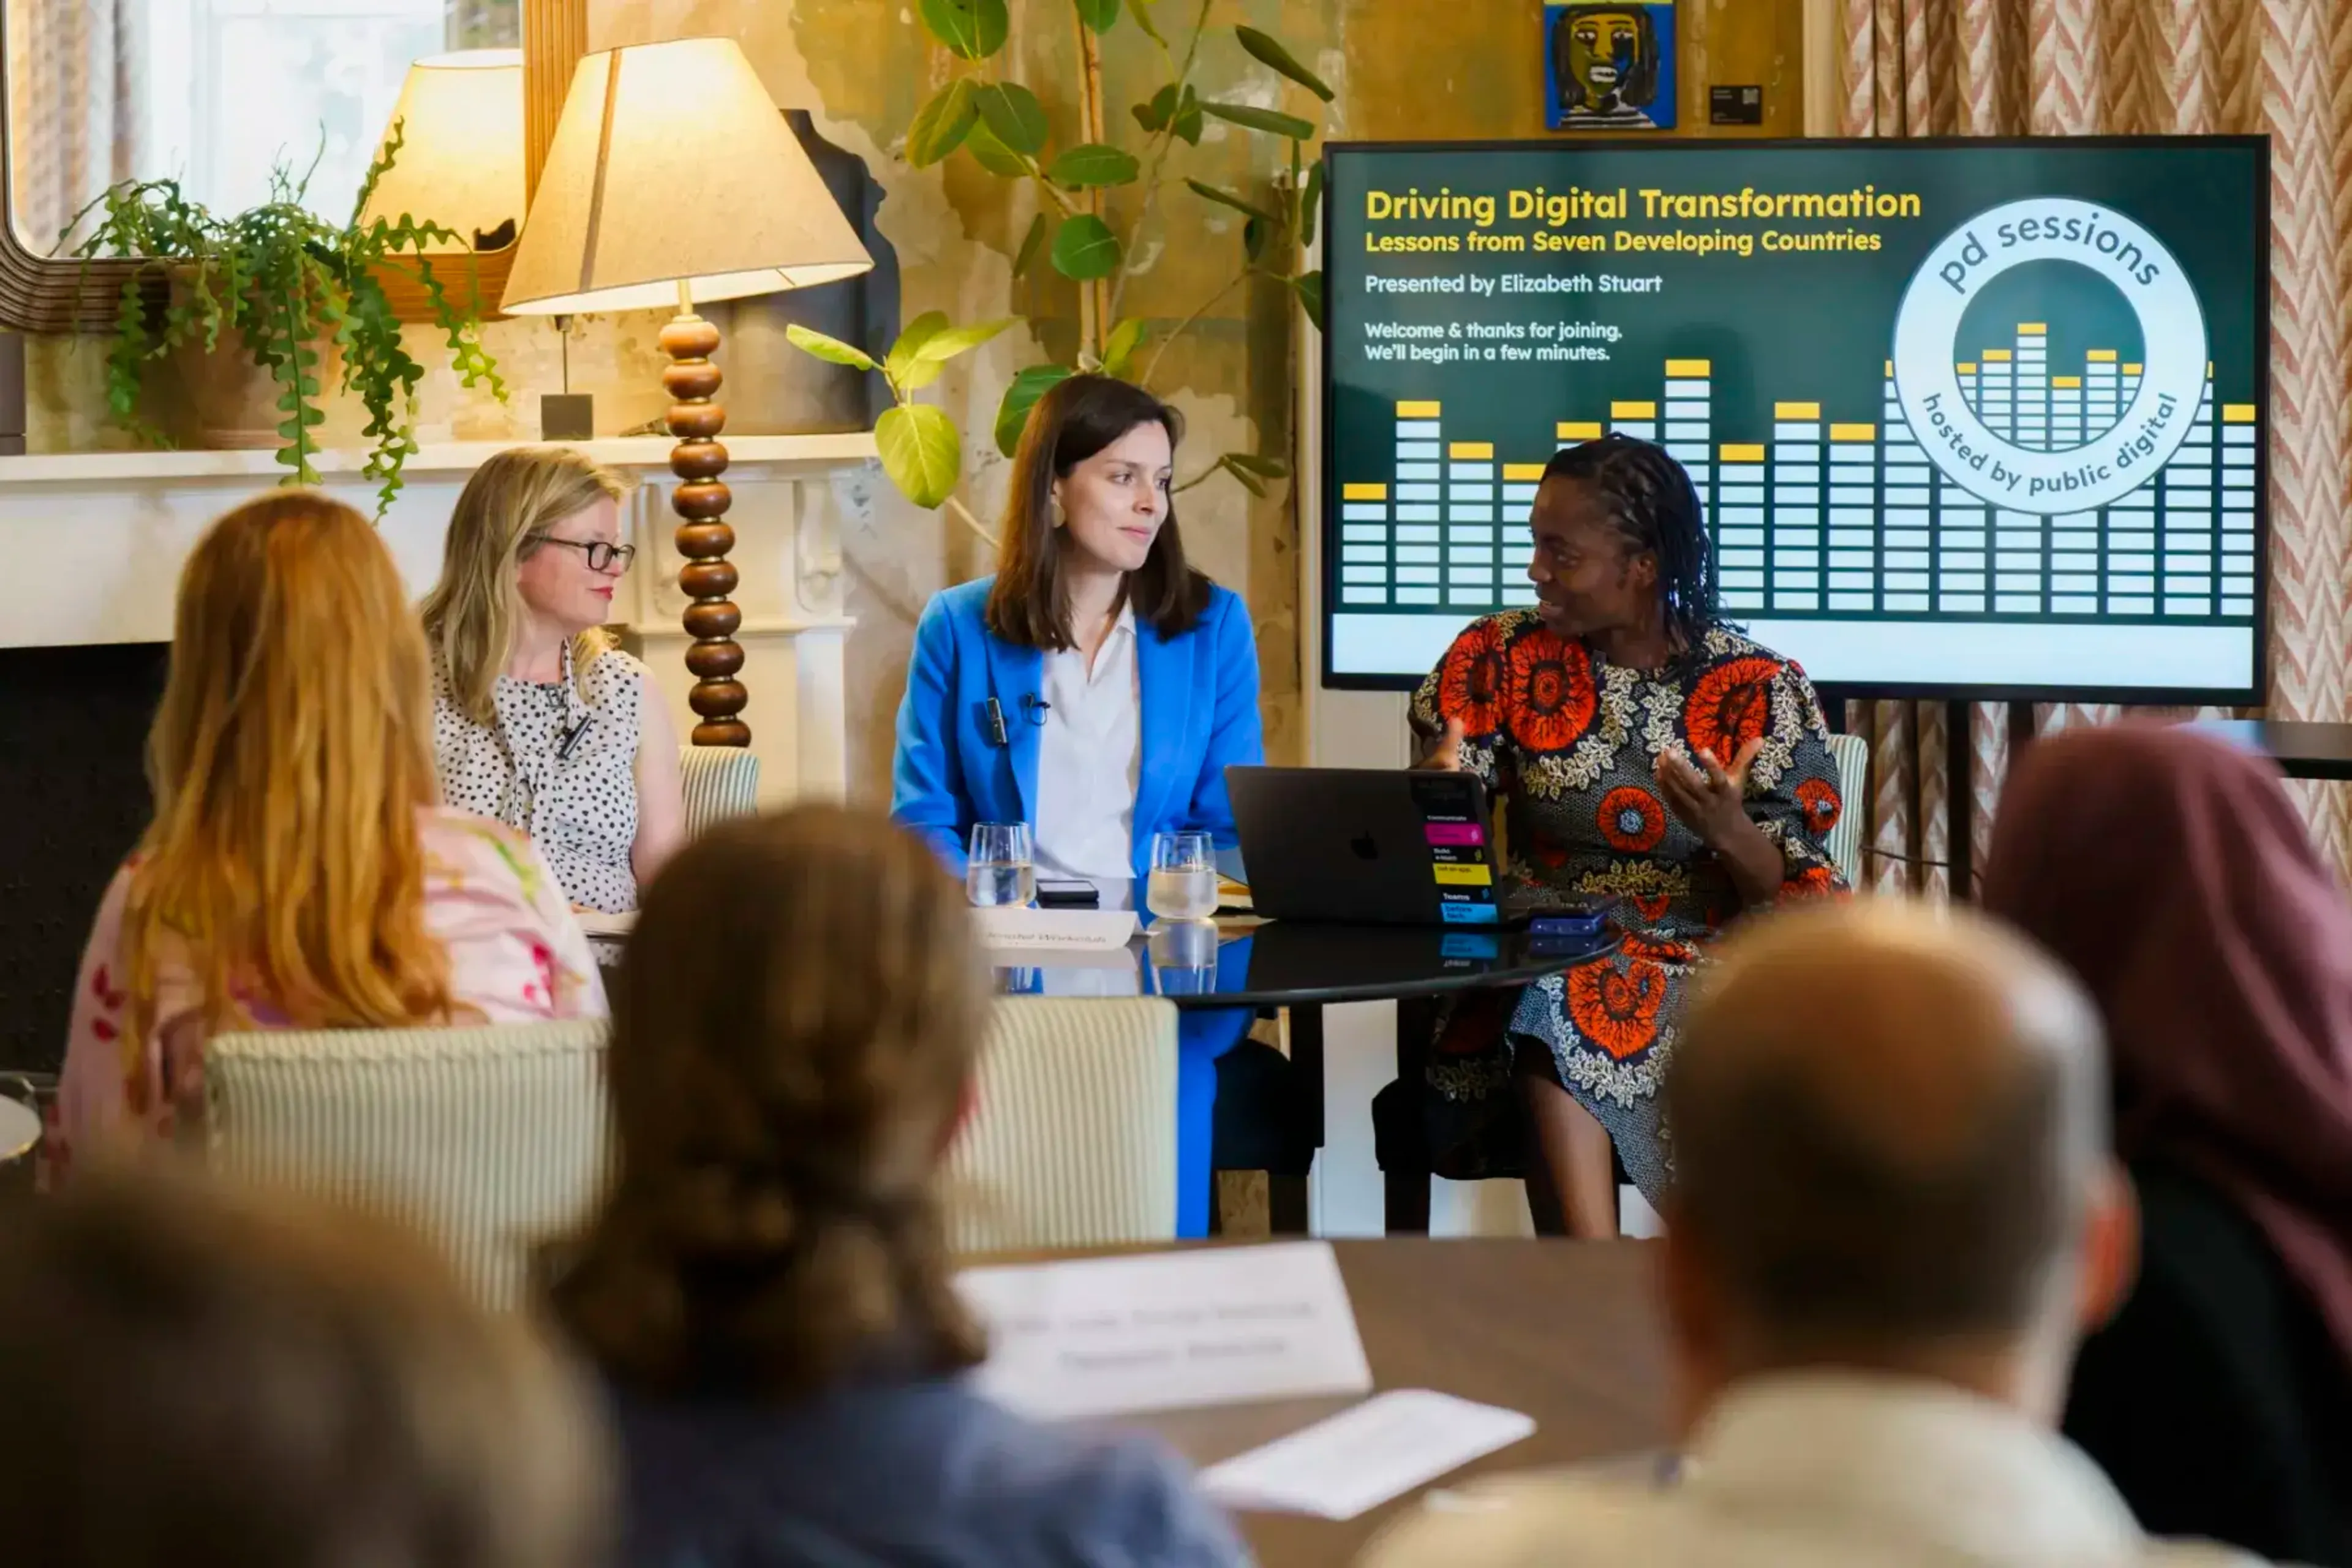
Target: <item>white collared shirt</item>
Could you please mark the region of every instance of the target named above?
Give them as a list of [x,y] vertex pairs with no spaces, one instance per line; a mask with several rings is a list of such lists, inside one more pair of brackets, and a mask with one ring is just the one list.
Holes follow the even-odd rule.
[[1133,904],[1133,823],[1140,765],[1140,699],[1132,606],[1123,606],[1096,655],[1091,671],[1077,648],[1048,652],[1044,656],[1041,697],[1046,704],[1040,740],[1034,851],[1037,874],[1046,879],[1086,879],[1097,884],[1103,910],[1129,910]]
[[1371,1568],[1562,1568],[1639,1563],[1650,1568],[2222,1568],[2258,1561],[2212,1544],[2160,1542],[2143,1534],[2119,1494],[2084,1453],[2011,1408],[1944,1384],[1864,1373],[1821,1373],[1756,1378],[1721,1399],[1696,1435],[1684,1480],[1664,1489],[1601,1469],[1530,1472],[1467,1489],[1406,1516],[1364,1554]]

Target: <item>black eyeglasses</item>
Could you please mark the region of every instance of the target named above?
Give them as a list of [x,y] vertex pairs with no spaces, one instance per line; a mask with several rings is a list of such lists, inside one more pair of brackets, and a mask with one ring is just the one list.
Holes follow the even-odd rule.
[[635,546],[612,544],[604,542],[580,542],[542,535],[539,543],[558,545],[583,551],[588,567],[593,571],[604,573],[617,563],[620,571],[626,573],[636,552]]

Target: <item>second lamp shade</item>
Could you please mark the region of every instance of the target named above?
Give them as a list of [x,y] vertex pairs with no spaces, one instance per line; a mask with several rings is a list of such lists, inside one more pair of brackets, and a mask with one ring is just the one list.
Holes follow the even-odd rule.
[[507,312],[551,314],[675,305],[682,279],[698,300],[724,300],[831,282],[869,270],[872,261],[735,40],[717,37],[679,39],[589,54],[575,69],[503,298]]

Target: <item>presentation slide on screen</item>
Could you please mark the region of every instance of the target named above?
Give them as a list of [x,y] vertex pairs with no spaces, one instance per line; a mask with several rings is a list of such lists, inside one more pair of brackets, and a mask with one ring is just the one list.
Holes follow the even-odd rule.
[[1467,619],[1531,603],[1528,517],[1545,462],[1557,448],[1615,431],[1661,443],[1689,469],[1710,521],[1725,616],[1822,681],[1890,691],[2243,694],[2257,685],[2263,548],[2264,155],[2256,142],[2205,139],[2092,143],[1874,145],[1554,144],[1334,148],[1328,158],[1325,679],[1346,686],[1408,685],[1424,676]]

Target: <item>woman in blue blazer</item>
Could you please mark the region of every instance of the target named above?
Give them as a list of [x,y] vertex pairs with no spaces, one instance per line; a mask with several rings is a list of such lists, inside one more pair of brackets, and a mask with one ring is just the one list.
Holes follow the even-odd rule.
[[[1057,384],[1035,405],[1015,457],[996,574],[937,595],[920,619],[898,725],[892,816],[928,838],[960,873],[975,822],[1029,822],[1041,878],[1094,880],[1105,909],[1137,908],[1156,833],[1203,829],[1224,849],[1236,843],[1223,768],[1263,760],[1255,637],[1242,601],[1186,565],[1170,494],[1180,416],[1147,391],[1108,377],[1078,374]],[[1179,1060],[1179,1236],[1206,1234],[1215,1059],[1247,1032],[1247,1010],[1185,1013]]]

